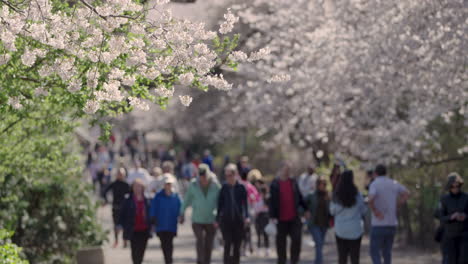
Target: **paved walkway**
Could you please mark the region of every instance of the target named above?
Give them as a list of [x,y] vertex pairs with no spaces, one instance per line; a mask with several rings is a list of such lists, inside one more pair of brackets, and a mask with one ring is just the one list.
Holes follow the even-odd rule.
[[[195,264],[195,242],[189,222],[187,222],[182,226],[180,226],[178,236],[175,240],[174,264]],[[419,252],[402,248],[395,248],[393,256],[394,259],[393,264],[437,264],[441,263],[439,255],[435,254]],[[111,242],[113,242],[113,234],[109,233],[109,242],[105,246],[105,251],[106,263],[111,264],[131,264],[130,249],[123,249],[121,246],[115,249],[111,248]],[[163,260],[162,253],[159,247],[159,242],[157,238],[152,238],[149,242],[145,257],[144,264],[163,264]],[[325,259],[324,264],[337,263],[337,252],[333,237],[330,233],[327,239],[329,241],[324,249]],[[314,248],[308,245],[309,236],[304,236],[304,241],[301,256],[303,260],[301,264],[309,264],[313,263],[314,255]],[[107,230],[111,230],[112,226],[111,211],[110,206],[99,208],[98,216]],[[268,258],[259,256],[255,256],[243,258],[242,263],[262,264],[272,264],[276,263],[275,254]],[[372,264],[368,254],[368,240],[365,238],[361,252],[361,264]],[[213,253],[213,264],[222,264],[222,250],[216,249]]]

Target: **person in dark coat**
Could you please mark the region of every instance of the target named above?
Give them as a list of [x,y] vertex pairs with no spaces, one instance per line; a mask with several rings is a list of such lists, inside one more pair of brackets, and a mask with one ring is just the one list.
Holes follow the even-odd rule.
[[[114,225],[115,241],[113,246],[114,248],[118,246],[118,241],[119,233],[122,228],[119,224],[119,218],[121,210],[120,209],[122,203],[125,199],[125,197],[130,191],[130,187],[126,181],[126,173],[124,168],[120,168],[117,173],[116,180],[109,185],[104,191],[103,195],[106,203],[108,203],[107,196],[108,191],[112,191],[113,200],[112,201],[112,213]],[[125,246],[125,241],[124,244]]]
[[468,264],[468,195],[460,189],[464,183],[462,178],[456,173],[451,173],[448,177],[447,190],[450,192],[442,197],[440,205],[440,219],[443,224],[444,228],[443,242],[444,246],[447,250],[447,260],[448,264]]
[[269,211],[270,217],[274,223],[277,223],[277,229],[276,244],[278,259],[278,264],[285,264],[287,256],[286,251],[287,237],[289,236],[291,240],[290,247],[291,257],[291,264],[297,264],[300,260],[300,256],[302,240],[302,227],[301,214],[308,208],[301,194],[296,180],[291,177],[290,166],[286,161],[282,167],[279,174],[279,177],[272,182],[270,188],[270,198]]
[[244,226],[250,222],[248,213],[247,196],[247,192],[244,186],[237,181],[238,173],[237,168],[235,164],[227,164],[225,171],[226,182],[222,187],[219,194],[218,204],[217,221],[222,233],[224,241],[224,264],[240,264],[240,249],[242,240],[244,236]]
[[144,195],[144,185],[141,179],[136,179],[132,185],[132,191],[122,203],[121,212],[119,219],[120,224],[123,228],[123,238],[130,241],[131,249],[131,253],[133,264],[141,264],[143,261],[148,239],[150,238],[151,231],[150,210],[150,206],[149,202]]

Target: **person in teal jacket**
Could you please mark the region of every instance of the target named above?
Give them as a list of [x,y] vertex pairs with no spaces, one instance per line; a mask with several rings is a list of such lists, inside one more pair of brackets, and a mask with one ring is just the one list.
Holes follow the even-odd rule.
[[[200,164],[198,172],[198,177],[191,182],[184,199],[183,205],[181,209],[181,216],[184,215],[186,209],[191,206],[193,210],[192,213],[192,226],[194,234],[196,238],[197,260],[197,264],[209,264],[211,261],[211,254],[217,227],[215,223],[217,205],[220,188],[215,175],[210,170],[208,164]],[[184,218],[182,217],[182,223]]]

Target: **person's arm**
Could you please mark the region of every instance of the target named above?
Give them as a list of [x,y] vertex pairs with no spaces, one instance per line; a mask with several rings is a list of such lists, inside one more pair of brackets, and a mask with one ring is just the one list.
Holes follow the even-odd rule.
[[115,182],[112,183],[105,188],[102,195],[103,195],[104,200],[106,204],[108,203],[107,194],[108,192],[114,188]]
[[222,212],[223,212],[224,202],[224,193],[225,189],[226,188],[222,187],[219,193],[219,197],[218,201],[217,212],[216,220],[218,223],[219,224]]
[[360,192],[358,196],[358,201],[360,206],[360,210],[361,216],[365,216],[368,210],[368,209],[364,201],[364,198]]
[[339,210],[338,208],[341,206],[339,205],[333,201],[331,203],[330,201],[329,211],[330,215],[335,216],[336,214]]
[[154,197],[151,201],[150,210],[150,214],[151,224],[155,226],[157,225],[157,209],[158,205],[157,202],[157,197]]
[[277,196],[278,195],[275,189],[274,182],[270,185],[270,195],[268,207],[269,207],[269,214],[271,219],[275,221],[277,221],[277,212],[278,212],[275,202],[277,199],[276,195]]
[[180,216],[184,217],[185,211],[186,209],[192,205],[193,198],[192,185],[190,184],[188,188],[187,192],[184,198],[183,204],[180,211]]
[[410,196],[410,194],[409,190],[405,187],[403,185],[399,184],[399,192],[398,205],[399,207],[405,203],[406,203]]
[[244,219],[248,220],[249,218],[248,206],[248,202],[247,191],[245,187],[241,187],[243,188],[240,188],[241,192],[241,197],[242,212]]
[[377,196],[377,191],[374,184],[371,184],[369,191],[369,196],[368,203],[372,213],[374,214],[376,218],[381,219],[385,218],[384,217],[382,213],[376,208],[375,204],[375,200]]

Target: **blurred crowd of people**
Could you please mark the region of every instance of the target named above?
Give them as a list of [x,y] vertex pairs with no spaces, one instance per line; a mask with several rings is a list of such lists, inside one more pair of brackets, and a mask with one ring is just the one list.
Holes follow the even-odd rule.
[[[398,223],[398,209],[410,198],[408,189],[388,176],[387,169],[384,165],[377,165],[374,170],[368,172],[367,197],[360,193],[354,181],[354,174],[342,161],[335,164],[328,178],[318,174],[312,164],[300,177],[294,177],[290,163],[284,161],[274,180],[266,180],[260,171],[252,166],[247,156],[241,156],[235,164],[226,159],[218,175],[214,173],[213,157],[208,149],[201,157],[186,150],[183,160],[177,159],[171,149],[158,155],[158,159],[145,160],[139,151],[129,148],[130,164],[126,166],[121,162],[115,162],[115,156],[104,146],[97,146],[88,165],[92,179],[99,187],[97,193],[107,202],[108,194],[112,193],[112,211],[115,227],[115,247],[119,244],[119,233],[123,230],[124,247],[129,240],[133,263],[138,264],[142,263],[148,240],[155,234],[160,240],[165,263],[173,263],[174,242],[178,226],[186,222],[185,213],[187,208],[192,207],[191,223],[196,242],[196,264],[209,264],[216,238],[221,235],[220,242],[224,247],[223,260],[225,264],[239,264],[242,256],[256,253],[265,256],[271,256],[270,244],[273,237],[276,250],[277,264],[286,264],[289,251],[289,264],[299,264],[304,230],[311,235],[315,249],[315,264],[327,263],[322,254],[328,230],[334,228],[339,263],[359,264],[361,242],[365,229],[364,220],[370,215],[370,257],[374,264],[391,264],[392,249]],[[436,215],[441,222],[441,238],[444,263],[455,264],[466,263],[468,197],[460,190],[463,183],[459,175],[451,174],[447,188],[448,194],[443,197]]]

